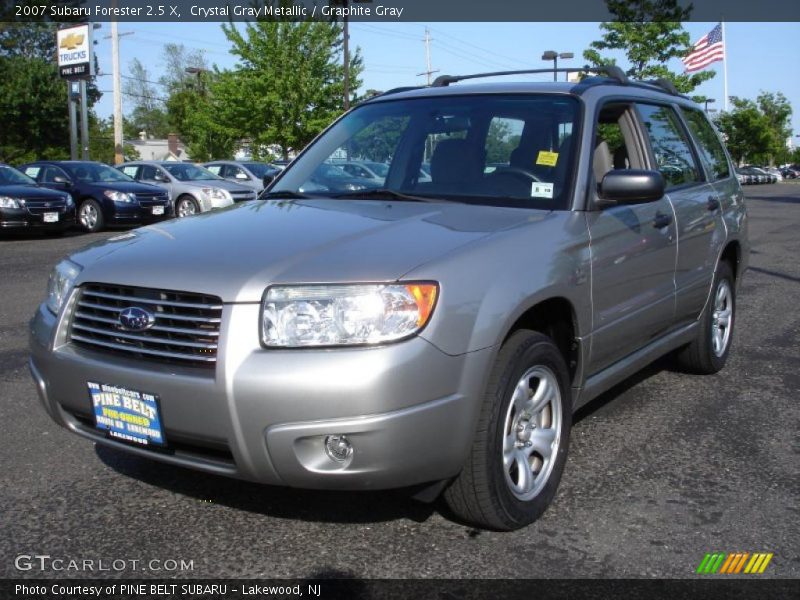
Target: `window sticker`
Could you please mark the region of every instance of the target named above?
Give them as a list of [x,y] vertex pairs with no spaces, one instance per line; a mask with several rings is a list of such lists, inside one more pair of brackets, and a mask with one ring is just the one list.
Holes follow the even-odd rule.
[[553,152],[541,150],[538,154],[536,162],[537,165],[549,166],[552,167],[556,166],[557,161],[558,157],[558,152]]
[[533,182],[531,190],[531,197],[536,198],[542,198],[553,199],[553,190],[554,184],[546,182]]

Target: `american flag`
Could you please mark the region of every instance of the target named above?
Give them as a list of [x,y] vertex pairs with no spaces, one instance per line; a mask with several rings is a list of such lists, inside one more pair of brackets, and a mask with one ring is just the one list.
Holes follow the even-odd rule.
[[685,64],[686,71],[691,72],[697,71],[702,69],[714,62],[724,60],[725,56],[724,42],[722,35],[722,28],[720,23],[694,44],[692,51],[681,60]]

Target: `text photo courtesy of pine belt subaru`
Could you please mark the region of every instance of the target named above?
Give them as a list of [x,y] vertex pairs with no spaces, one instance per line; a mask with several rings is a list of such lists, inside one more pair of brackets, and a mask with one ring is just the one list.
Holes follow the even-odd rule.
[[77,222],[84,231],[95,232],[112,225],[138,225],[156,222],[172,216],[166,191],[160,187],[138,183],[116,170],[102,163],[86,161],[37,161],[21,166],[20,170],[43,186],[70,194],[77,206]]
[[[607,66],[579,83],[458,83],[465,78],[443,77],[430,87],[399,90],[371,98],[336,121],[283,171],[259,201],[240,204],[208,218],[175,220],[80,250],[54,267],[45,301],[31,320],[31,370],[45,410],[57,423],[92,441],[171,464],[263,483],[304,488],[355,490],[412,488],[420,499],[443,496],[457,517],[485,528],[511,530],[533,522],[553,500],[566,461],[573,411],[670,351],[684,369],[705,375],[723,369],[732,345],[737,287],[748,261],[747,218],[742,192],[718,135],[697,105],[666,84],[629,81],[619,69]],[[333,160],[386,162],[389,167],[382,187],[303,193],[305,183]],[[421,164],[430,162],[430,177],[420,175]]]
[[184,217],[218,208],[223,208],[238,202],[257,199],[255,191],[245,186],[228,181],[200,166],[189,163],[165,161],[139,161],[125,163],[117,167],[125,174],[140,182],[159,185],[167,189],[177,217]]
[[59,235],[75,224],[76,208],[71,196],[65,192],[59,192],[40,186],[34,180],[8,165],[0,163],[0,232],[14,230],[36,230],[51,235]]

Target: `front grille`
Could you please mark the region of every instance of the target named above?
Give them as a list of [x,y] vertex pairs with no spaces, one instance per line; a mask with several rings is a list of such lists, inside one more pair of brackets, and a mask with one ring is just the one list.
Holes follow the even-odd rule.
[[25,207],[30,214],[40,215],[47,212],[64,212],[66,205],[66,200],[52,200],[30,199],[25,199]]
[[240,201],[255,200],[256,196],[255,192],[251,191],[231,191],[232,198],[236,201]]
[[154,205],[160,205],[168,201],[168,196],[166,194],[158,193],[136,193],[135,195],[138,202],[141,207],[148,208]]
[[[221,298],[203,294],[93,283],[81,287],[70,324],[70,340],[78,345],[105,352],[118,353],[143,359],[202,367],[213,368],[216,362],[222,309]],[[119,313],[128,307],[138,307],[147,310],[155,317],[155,324],[144,331],[127,331],[120,328]]]

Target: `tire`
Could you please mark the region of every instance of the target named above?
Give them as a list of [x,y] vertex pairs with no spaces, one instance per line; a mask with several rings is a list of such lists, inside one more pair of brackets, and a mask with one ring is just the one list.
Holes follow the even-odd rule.
[[192,197],[188,195],[183,195],[178,198],[175,205],[175,217],[181,218],[197,214],[201,212],[200,208],[196,200]]
[[100,231],[104,228],[104,219],[101,207],[98,202],[91,198],[82,201],[78,207],[78,224],[84,231],[92,233]]
[[680,351],[676,356],[679,367],[688,372],[698,374],[712,374],[721,370],[725,365],[730,351],[735,321],[735,283],[732,268],[728,262],[720,262],[715,273],[711,296],[700,317],[700,324],[695,340]]
[[[566,461],[572,417],[571,387],[565,360],[551,339],[537,332],[521,330],[514,333],[501,348],[489,378],[471,451],[461,472],[444,493],[445,501],[458,518],[483,528],[504,531],[514,530],[532,523],[546,510],[555,495]],[[536,402],[536,398],[549,390],[549,399],[545,402]],[[528,479],[523,478],[520,463],[529,466]],[[526,409],[536,416],[530,419]],[[533,390],[540,393],[530,397]]]

